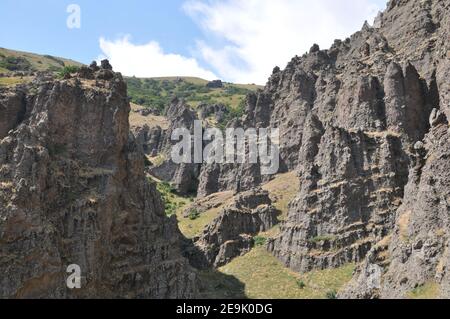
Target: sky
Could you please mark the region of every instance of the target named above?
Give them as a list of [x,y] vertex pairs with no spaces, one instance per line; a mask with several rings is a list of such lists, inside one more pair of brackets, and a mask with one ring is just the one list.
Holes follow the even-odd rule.
[[229,82],[265,84],[275,65],[283,68],[293,56],[305,53],[315,42],[324,49],[329,47],[335,39],[344,39],[361,28],[365,20],[371,23],[378,12],[385,9],[386,0],[166,0],[69,0],[0,0],[0,47],[69,58],[85,63],[108,57],[115,70],[129,76],[146,77],[169,76],[195,76],[210,80],[221,79]]

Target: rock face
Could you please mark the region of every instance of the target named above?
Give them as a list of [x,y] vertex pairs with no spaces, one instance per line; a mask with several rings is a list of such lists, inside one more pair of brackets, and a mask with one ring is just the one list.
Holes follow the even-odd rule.
[[[28,87],[15,91],[0,92],[0,109],[2,113],[0,127],[0,273],[0,298],[188,298],[196,295],[195,274],[180,253],[181,236],[174,220],[166,218],[160,197],[154,186],[149,184],[144,175],[144,160],[134,138],[129,132],[128,115],[130,110],[125,84],[120,75],[112,72],[109,63],[103,62],[101,68],[83,70],[85,75],[68,80],[36,81]],[[82,289],[69,290],[66,286],[67,268],[71,263],[81,266]],[[3,123],[4,113],[8,120]]]
[[450,259],[448,253],[449,242],[450,182],[450,150],[448,124],[444,123],[432,128],[426,137],[422,148],[418,149],[415,155],[415,165],[410,174],[410,180],[406,188],[404,202],[397,212],[395,228],[390,236],[386,238],[384,247],[379,244],[371,250],[365,262],[358,268],[354,279],[341,294],[341,298],[402,298],[418,287],[432,283],[439,285],[438,293],[434,297],[450,298],[449,275],[449,265]]
[[[293,58],[284,70],[276,67],[264,90],[248,95],[245,116],[231,125],[246,127],[279,127],[281,135],[280,146],[281,167],[279,173],[294,170],[299,172],[301,189],[296,199],[291,203],[287,220],[282,226],[280,236],[269,242],[268,249],[288,266],[297,271],[337,267],[349,262],[360,262],[374,258],[382,264],[391,262],[389,258],[377,256],[388,247],[392,252],[394,267],[390,267],[383,280],[388,281],[378,296],[397,296],[427,280],[442,283],[445,277],[446,235],[423,235],[445,226],[449,208],[444,197],[447,186],[444,171],[448,159],[444,152],[449,141],[445,137],[449,115],[449,70],[450,2],[434,0],[421,1],[390,0],[385,11],[380,14],[373,27],[366,23],[361,30],[343,41],[337,40],[329,50],[322,50],[315,44],[305,56]],[[200,175],[199,196],[225,190],[245,191],[258,185],[269,177],[261,175],[260,165],[203,165]],[[398,222],[406,219],[404,211],[411,211],[410,234],[420,235],[421,241],[416,246],[417,253],[409,246],[403,247],[394,235]],[[442,158],[440,163],[419,169],[420,155],[425,150]],[[362,271],[376,281],[377,268],[369,262]],[[435,195],[425,195],[425,184],[433,186]],[[412,208],[412,202],[423,195],[423,204]],[[428,269],[438,264],[443,270],[435,274]],[[440,206],[431,215],[432,203]],[[392,236],[392,245],[386,244],[388,236]],[[434,143],[441,146],[441,152],[437,151]],[[441,133],[436,131],[440,124],[443,128]],[[425,261],[431,264],[426,267],[421,267]],[[370,292],[357,295],[368,297]]]
[[254,244],[253,240],[253,236],[274,227],[278,222],[277,220],[278,212],[271,204],[268,192],[263,191],[260,189],[255,189],[239,195],[232,204],[225,208],[219,215],[204,231],[200,238],[195,240],[195,247],[191,251],[191,261],[197,268],[218,267],[223,266],[236,257],[244,254],[250,251]]
[[0,139],[4,138],[10,130],[14,128],[19,124],[23,117],[25,113],[25,102],[24,104],[25,95],[21,89],[17,88],[16,90],[12,92],[7,90],[1,89],[0,94],[1,99],[0,102]]
[[226,116],[229,114],[229,110],[226,105],[220,104],[202,104],[198,106],[199,112],[201,119],[206,119],[212,116],[213,116],[215,120],[219,123],[220,123],[225,120]]
[[157,156],[159,151],[158,149],[160,141],[162,134],[162,129],[158,126],[151,128],[146,124],[141,127],[132,128],[133,135],[135,136],[136,142],[142,152],[143,153],[153,157]]
[[171,156],[172,146],[177,143],[171,140],[172,132],[177,129],[186,128],[192,133],[194,129],[194,121],[197,120],[197,115],[184,101],[174,98],[166,111],[165,116],[169,122],[169,127],[165,130],[158,126],[151,128],[147,126],[140,127],[134,133],[139,142],[144,152],[152,156],[160,156],[163,162],[150,168],[150,174],[161,180],[172,183],[173,187],[179,194],[186,195],[196,193],[198,182],[198,178],[200,171],[200,164],[176,164],[172,161]]
[[[301,193],[291,205],[288,222],[284,224],[281,236],[269,245],[274,254],[295,270],[306,271],[315,268],[337,267],[346,262],[362,261],[371,247],[390,233],[394,225],[395,213],[402,201],[409,170],[413,165],[410,154],[414,144],[422,140],[429,127],[428,119],[433,108],[439,105],[437,93],[435,72],[428,72],[423,79],[417,70],[425,69],[422,61],[415,61],[415,65],[402,62],[410,57],[403,56],[400,44],[391,40],[391,34],[383,32],[396,28],[383,20],[385,27],[375,29],[365,26],[363,30],[344,42],[338,42],[328,51],[313,50],[310,54],[298,60],[295,66],[301,66],[300,73],[309,78],[303,88],[314,85],[311,89],[314,102],[302,125],[303,131],[300,147],[299,168],[301,179]],[[409,11],[415,2],[402,1],[392,1],[384,17],[393,16],[391,10]],[[443,4],[437,1],[429,1],[430,5],[419,9],[430,12]],[[428,54],[434,53],[436,65],[443,56],[427,47],[422,49]],[[432,37],[433,33],[427,33],[425,37]],[[279,78],[287,76],[285,71]],[[403,68],[397,63],[403,63]]]

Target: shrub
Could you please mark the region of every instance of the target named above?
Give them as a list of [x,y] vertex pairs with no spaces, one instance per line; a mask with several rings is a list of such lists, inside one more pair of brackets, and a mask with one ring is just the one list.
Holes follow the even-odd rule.
[[304,289],[306,286],[307,285],[303,282],[305,281],[299,280],[297,280],[297,285],[300,289]]
[[262,236],[255,236],[254,239],[255,245],[258,246],[264,246],[266,244],[267,240],[268,239]]
[[200,216],[200,214],[197,209],[193,209],[189,212],[188,216],[190,220],[195,220],[199,218]]
[[59,77],[63,78],[67,75],[78,72],[79,68],[80,67],[74,66],[66,66],[58,73]]
[[326,294],[326,298],[329,299],[337,299],[337,291],[335,290],[330,290],[332,291],[328,291]]
[[31,69],[31,63],[27,60],[25,58],[19,57],[7,56],[0,61],[0,67],[7,69],[10,71],[27,71]]

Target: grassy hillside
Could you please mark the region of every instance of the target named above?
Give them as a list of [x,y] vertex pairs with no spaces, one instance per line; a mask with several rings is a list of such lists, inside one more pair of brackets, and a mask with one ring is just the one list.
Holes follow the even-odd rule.
[[3,73],[13,71],[52,71],[56,72],[60,71],[67,66],[81,66],[82,64],[71,60],[47,55],[43,55],[0,48],[0,72]]
[[133,77],[126,78],[128,86],[128,93],[134,103],[155,109],[162,113],[165,107],[169,104],[171,99],[176,96],[185,100],[189,105],[195,109],[201,103],[215,104],[220,103],[227,105],[232,109],[236,109],[241,107],[246,95],[250,92],[256,90],[261,87],[254,85],[248,85],[225,83],[223,88],[212,89],[205,85],[209,82],[200,78],[188,77],[171,77],[149,78],[144,79]]
[[[347,283],[351,280],[355,265],[349,264],[339,268],[311,272],[303,274],[296,273],[287,268],[262,246],[257,246],[249,253],[241,257],[236,258],[225,266],[219,268],[218,272],[222,274],[236,279],[244,285],[244,294],[247,298],[254,299],[332,299],[336,298],[337,292]],[[209,283],[213,283],[213,286],[207,285],[204,294],[216,294],[221,292],[214,288],[217,276],[210,278]],[[240,295],[241,291],[227,291],[232,295]]]

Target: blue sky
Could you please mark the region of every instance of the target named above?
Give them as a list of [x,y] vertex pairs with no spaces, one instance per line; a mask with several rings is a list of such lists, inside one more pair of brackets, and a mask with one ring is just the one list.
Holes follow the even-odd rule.
[[[218,78],[235,82],[264,84],[274,66],[284,67],[292,56],[304,53],[315,41],[325,48],[336,38],[343,38],[358,30],[366,19],[372,20],[377,12],[385,7],[385,0],[245,0],[130,0],[126,1],[108,0],[0,0],[0,10],[3,14],[0,20],[0,47],[66,57],[86,63],[101,57],[109,57],[115,69],[127,75],[150,76],[190,75],[213,79]],[[66,10],[69,4],[77,4],[81,9],[81,28],[68,29],[66,22],[69,16]]]

